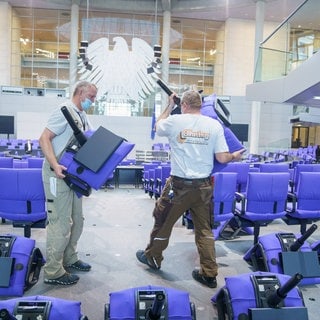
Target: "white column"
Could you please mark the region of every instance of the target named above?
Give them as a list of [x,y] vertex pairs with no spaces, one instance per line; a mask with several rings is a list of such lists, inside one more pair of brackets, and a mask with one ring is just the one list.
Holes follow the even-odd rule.
[[[259,154],[259,145],[260,129],[261,107],[261,102],[252,101],[252,106],[251,116],[250,133],[250,139],[249,137],[250,145],[249,153]],[[265,14],[265,0],[256,0],[256,18],[255,41],[255,54],[254,59],[255,63],[254,66],[256,72],[260,72],[261,69],[258,67],[257,69],[257,63],[259,55],[259,46],[263,39],[264,14]]]
[[73,89],[75,82],[76,84],[77,78],[77,68],[78,58],[77,60],[79,43],[78,38],[78,30],[79,24],[78,26],[79,16],[79,6],[77,3],[73,3],[71,7],[71,20],[70,41],[70,55],[69,76],[69,92],[70,96],[71,96]]
[[0,28],[1,32],[0,41],[0,62],[1,60],[0,67],[0,85],[11,85],[10,81],[11,75],[10,69],[11,63],[11,54],[12,56],[11,47],[11,22],[12,10],[10,5],[6,2],[0,2]]
[[[163,14],[163,25],[162,46],[162,77],[161,75],[162,79],[165,83],[168,83],[169,77],[169,62],[170,40],[171,18],[171,12],[166,10]],[[166,107],[168,99],[168,95],[162,90],[162,109]]]

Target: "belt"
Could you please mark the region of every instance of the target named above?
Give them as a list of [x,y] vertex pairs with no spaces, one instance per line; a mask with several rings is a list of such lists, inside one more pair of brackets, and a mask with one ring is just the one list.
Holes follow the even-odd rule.
[[194,183],[202,183],[209,182],[211,178],[210,176],[205,178],[201,178],[189,179],[176,176],[172,176],[173,179],[179,181],[191,184]]

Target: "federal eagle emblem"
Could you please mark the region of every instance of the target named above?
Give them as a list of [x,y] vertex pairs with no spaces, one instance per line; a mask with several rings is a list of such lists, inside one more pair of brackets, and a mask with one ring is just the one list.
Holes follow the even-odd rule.
[[114,46],[110,49],[109,39],[104,37],[94,41],[88,45],[86,53],[87,61],[91,65],[89,69],[81,62],[82,67],[79,72],[81,75],[79,80],[86,80],[95,84],[98,89],[97,98],[105,97],[105,101],[111,103],[125,103],[129,100],[140,101],[145,100],[149,95],[155,91],[155,81],[151,75],[147,73],[147,66],[152,61],[154,52],[151,46],[143,40],[138,38],[133,38],[131,44],[131,50],[123,37],[113,37]]

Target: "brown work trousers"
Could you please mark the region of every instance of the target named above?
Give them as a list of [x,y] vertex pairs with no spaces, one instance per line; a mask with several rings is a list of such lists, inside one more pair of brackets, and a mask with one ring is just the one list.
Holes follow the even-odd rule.
[[[183,214],[189,208],[194,226],[195,240],[200,259],[200,273],[206,276],[213,277],[217,276],[218,270],[215,254],[215,246],[214,237],[212,232],[213,218],[212,210],[213,182],[209,179],[202,179],[186,180],[175,177],[169,177],[165,185],[160,198],[157,201],[153,212],[154,224],[150,237],[150,242],[146,248],[145,253],[148,258],[154,258],[160,267],[163,259],[163,251],[167,248],[172,230],[175,223]],[[173,197],[168,193],[173,189]]]

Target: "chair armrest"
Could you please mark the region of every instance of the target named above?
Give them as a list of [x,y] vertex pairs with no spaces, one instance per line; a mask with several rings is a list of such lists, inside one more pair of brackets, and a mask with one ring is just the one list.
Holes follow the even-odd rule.
[[157,178],[156,181],[156,185],[155,183],[156,188],[159,188],[160,187],[162,182],[160,178]]
[[294,190],[294,181],[291,179],[289,179],[289,183],[290,191],[292,194]]
[[292,203],[291,209],[290,207],[289,209],[288,205],[286,211],[291,213],[296,211],[297,199],[297,197],[295,193],[291,192],[290,191],[287,195],[287,202]]
[[239,212],[239,209],[235,208],[235,213],[238,214],[244,214],[245,212],[246,199],[245,195],[239,192],[235,192],[236,201],[239,202],[241,202],[241,208]]

